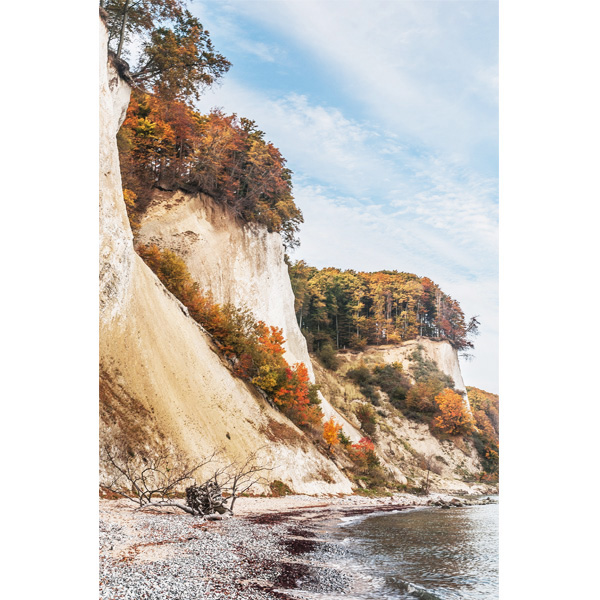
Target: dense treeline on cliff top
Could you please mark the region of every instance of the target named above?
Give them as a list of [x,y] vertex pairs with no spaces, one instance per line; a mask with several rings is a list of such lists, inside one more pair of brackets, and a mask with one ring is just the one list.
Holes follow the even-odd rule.
[[105,10],[111,51],[118,62],[125,56],[133,61],[127,50],[133,39],[142,40],[140,52],[131,71],[134,88],[126,119],[118,135],[121,170],[128,210],[133,226],[150,199],[155,188],[207,193],[244,222],[255,222],[266,226],[268,230],[281,233],[287,248],[298,245],[297,233],[303,217],[293,198],[291,172],[279,150],[268,141],[253,121],[217,111],[204,115],[195,110],[193,104],[205,87],[211,85],[226,73],[230,66],[230,62],[214,50],[208,32],[186,9],[184,0],[105,0],[101,5]]
[[362,349],[368,344],[373,345],[399,343],[420,336],[449,341],[456,350],[464,351],[474,346],[468,337],[477,333],[478,322],[475,316],[467,323],[458,302],[446,294],[431,279],[397,271],[359,272],[334,268],[317,269],[308,265],[302,260],[289,265],[290,276],[295,296],[295,308],[298,322],[312,350],[321,351],[326,347]]
[[128,108],[127,116],[118,136],[123,186],[135,194],[135,210],[143,209],[154,188],[173,190],[180,188],[192,192],[204,192],[221,204],[227,206],[234,215],[246,222],[255,222],[266,226],[269,231],[280,232],[287,247],[297,246],[296,234],[303,218],[292,196],[291,172],[285,167],[285,160],[272,144],[265,142],[263,132],[257,129],[253,121],[217,111],[202,115],[181,102],[164,100],[156,96],[134,92]]

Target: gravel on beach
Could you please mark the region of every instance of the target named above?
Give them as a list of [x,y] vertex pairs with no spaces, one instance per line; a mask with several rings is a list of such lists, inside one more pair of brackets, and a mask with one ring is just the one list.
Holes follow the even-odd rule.
[[285,593],[274,591],[278,588],[294,587],[298,579],[303,579],[307,589],[342,590],[348,585],[347,577],[333,569],[325,567],[314,569],[288,551],[284,542],[292,523],[273,523],[263,524],[243,518],[234,517],[215,522],[205,522],[182,513],[160,514],[134,511],[122,501],[105,501],[100,511],[100,599],[105,600],[189,600],[203,598],[214,600],[256,600],[288,597]]
[[246,498],[238,500],[236,516],[216,521],[205,521],[177,511],[135,511],[133,505],[125,500],[100,500],[100,563],[99,572],[101,600],[264,600],[293,598],[297,600],[303,598],[302,590],[342,593],[353,588],[352,576],[334,566],[344,560],[345,547],[328,542],[319,535],[319,522],[368,512],[429,504],[434,500],[409,496],[375,499],[355,497],[325,499],[305,496],[294,496],[283,498]]

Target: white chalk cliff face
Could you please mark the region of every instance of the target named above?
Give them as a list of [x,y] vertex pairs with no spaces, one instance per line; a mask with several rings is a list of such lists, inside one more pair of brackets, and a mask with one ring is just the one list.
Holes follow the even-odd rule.
[[[100,27],[100,373],[101,386],[100,403],[101,424],[104,432],[121,430],[132,436],[142,428],[146,438],[163,436],[193,459],[207,456],[216,448],[222,448],[226,459],[244,458],[250,452],[264,446],[264,464],[275,468],[267,474],[270,480],[281,480],[298,493],[320,494],[351,493],[351,483],[334,463],[319,453],[302,432],[280,413],[265,402],[253,388],[231,374],[214,350],[210,336],[187,315],[181,305],[134,252],[131,232],[122,195],[117,146],[115,136],[126,112],[130,90],[107,60],[107,33],[102,21]],[[223,261],[233,254],[226,249]]]
[[[223,304],[228,303],[249,308],[257,320],[262,320],[268,325],[281,328],[285,339],[286,359],[289,364],[304,362],[314,383],[314,374],[305,339],[298,326],[294,308],[294,297],[287,267],[284,260],[284,249],[280,234],[268,232],[264,226],[241,224],[224,208],[205,195],[177,192],[157,192],[142,218],[138,238],[141,244],[156,244],[159,248],[173,250],[184,259],[192,276],[204,290],[211,292],[216,302]],[[364,436],[321,395],[322,407],[325,420],[332,417],[343,426],[344,431],[354,443]]]
[[122,310],[124,301],[129,289],[133,256],[132,234],[123,202],[119,161],[116,143],[116,135],[125,118],[131,90],[127,84],[122,81],[113,65],[107,59],[107,38],[106,29],[101,21],[100,26],[100,81],[99,116],[100,136],[99,143],[100,157],[99,224],[100,288],[100,315],[102,320],[112,319]]

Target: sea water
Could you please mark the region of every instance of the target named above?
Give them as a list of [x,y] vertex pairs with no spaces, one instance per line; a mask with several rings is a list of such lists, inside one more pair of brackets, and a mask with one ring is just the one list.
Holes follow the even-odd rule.
[[423,508],[358,518],[351,518],[328,532],[331,540],[343,544],[349,551],[343,569],[352,572],[356,580],[365,582],[362,588],[348,594],[346,598],[382,599],[467,600],[497,600],[499,587],[498,560],[498,503],[478,506],[456,507],[449,509]]

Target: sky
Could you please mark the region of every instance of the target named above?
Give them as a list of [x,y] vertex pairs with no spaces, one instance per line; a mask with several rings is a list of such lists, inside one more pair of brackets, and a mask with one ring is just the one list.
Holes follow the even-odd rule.
[[408,1],[378,0],[208,0],[191,2],[191,9],[208,31],[216,49],[233,63],[220,84],[206,91],[198,106],[204,113],[215,107],[255,120],[267,139],[279,148],[293,174],[294,196],[305,218],[300,233],[301,246],[290,255],[314,266],[370,271],[394,269],[429,277],[460,304],[467,318],[477,315],[481,324],[471,361],[460,359],[464,382],[498,394],[498,3],[485,0]]

